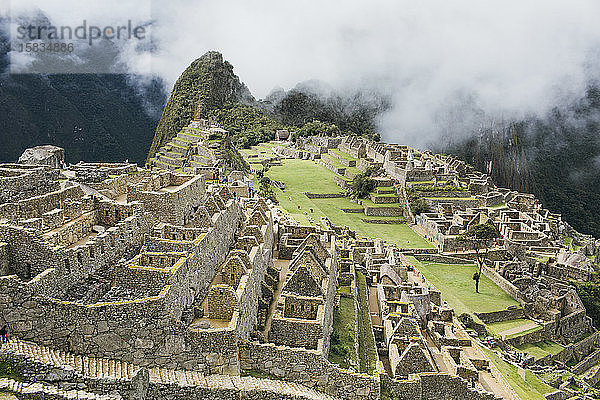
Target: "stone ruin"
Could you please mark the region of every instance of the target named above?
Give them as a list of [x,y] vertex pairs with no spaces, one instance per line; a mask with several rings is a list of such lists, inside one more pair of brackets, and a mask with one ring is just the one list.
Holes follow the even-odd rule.
[[[422,152],[408,146],[375,142],[356,137],[333,138],[317,137],[302,137],[294,144],[274,142],[274,152],[282,157],[314,160],[336,174],[336,183],[347,191],[354,177],[353,166],[362,171],[370,170],[377,185],[376,193],[394,197],[399,204],[388,208],[364,209],[365,215],[404,215],[413,228],[435,246],[441,260],[462,263],[474,262],[475,256],[472,245],[459,240],[460,235],[476,224],[489,223],[494,224],[502,236],[492,244],[483,273],[521,305],[518,311],[505,310],[497,314],[480,316],[482,320],[495,321],[528,318],[539,323],[542,328],[534,332],[508,339],[508,343],[515,346],[549,340],[562,344],[566,349],[557,355],[539,360],[536,364],[563,368],[566,362],[576,362],[586,367],[573,368],[591,387],[600,381],[597,352],[600,337],[570,281],[586,282],[594,275],[600,256],[600,243],[592,237],[578,233],[557,214],[549,211],[532,195],[497,187],[487,175],[451,156]],[[292,226],[280,230],[279,251],[288,258],[301,238],[297,233],[307,228]],[[412,355],[420,345],[407,339],[392,352],[387,344],[387,352],[395,361],[409,345]],[[386,257],[376,252],[369,255],[365,267],[370,274],[379,269]],[[383,280],[398,287],[405,274],[386,267]],[[421,198],[430,210],[415,216],[411,209],[411,199]],[[437,320],[430,326],[432,337],[444,336],[448,331]],[[563,384],[559,389],[566,396],[574,394]],[[343,276],[349,264],[342,259],[340,265]],[[391,293],[390,288],[378,292],[382,298]],[[450,356],[456,361],[460,361],[457,351],[452,350]],[[412,249],[397,249],[403,254],[411,254]]]
[[[586,258],[597,251],[593,239],[577,234],[555,214],[550,213],[532,196],[496,187],[485,175],[450,157],[420,152],[410,147],[372,142],[358,138],[301,138],[295,145],[279,144],[274,148],[281,156],[314,159],[331,169],[344,165],[343,188],[356,169],[377,171],[378,192],[396,198],[397,206],[437,248],[419,253],[380,241],[361,237],[346,227],[336,226],[325,218],[313,226],[299,226],[266,201],[251,195],[246,174],[234,173],[222,184],[221,152],[210,141],[227,133],[203,120],[193,121],[156,155],[148,169],[125,163],[80,163],[60,169],[53,165],[1,164],[0,174],[0,325],[7,324],[12,340],[0,348],[0,361],[9,363],[22,382],[0,377],[0,387],[24,398],[172,399],[179,398],[217,399],[226,396],[257,396],[268,399],[380,399],[383,395],[418,400],[433,398],[491,400],[496,396],[485,391],[480,380],[491,369],[487,358],[473,351],[473,339],[458,322],[438,290],[413,268],[407,257],[472,262],[472,252],[455,239],[473,224],[491,221],[502,233],[483,272],[523,306],[519,309],[479,315],[484,322],[527,317],[540,321],[544,328],[510,343],[551,339],[566,344],[565,352],[542,363],[577,361],[573,371],[587,375],[596,365],[598,338],[575,291],[563,282],[567,279],[587,280],[592,269]],[[354,300],[355,311],[374,341],[374,367],[364,374],[328,362],[334,311],[344,295]],[[432,211],[412,216],[408,193],[423,196]],[[566,231],[584,246],[576,250],[561,243]],[[358,160],[352,165],[337,152],[346,153]],[[350,286],[350,295],[337,289]],[[449,196],[442,188],[455,187]]]

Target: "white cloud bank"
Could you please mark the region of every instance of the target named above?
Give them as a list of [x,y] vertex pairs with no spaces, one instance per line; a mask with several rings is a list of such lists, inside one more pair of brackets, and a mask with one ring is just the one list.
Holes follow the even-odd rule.
[[[106,18],[110,15],[133,15],[151,4],[152,33],[157,49],[151,63],[152,70],[172,85],[179,75],[193,60],[209,50],[219,50],[235,67],[236,72],[257,97],[264,97],[275,86],[289,88],[304,80],[315,79],[327,82],[335,88],[375,90],[391,96],[393,109],[381,117],[383,139],[424,146],[442,132],[460,133],[478,124],[482,114],[495,118],[511,118],[533,113],[542,114],[552,106],[583,94],[586,81],[599,75],[600,23],[600,2],[596,0],[563,1],[549,0],[490,1],[486,0],[427,0],[423,1],[391,0],[301,1],[264,0],[210,1],[174,0],[167,2],[127,1],[83,2],[87,6],[74,12],[67,6],[71,1],[52,1],[58,19],[82,18],[81,13]],[[131,71],[137,71],[147,64],[128,53]],[[53,17],[50,6],[38,1],[41,8]],[[18,0],[21,5],[26,1],[36,5],[34,0]]]

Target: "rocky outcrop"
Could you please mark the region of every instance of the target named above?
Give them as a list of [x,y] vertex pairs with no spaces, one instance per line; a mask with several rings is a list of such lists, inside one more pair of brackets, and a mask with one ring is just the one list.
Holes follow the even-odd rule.
[[63,148],[51,145],[44,145],[42,146],[38,146],[26,149],[19,158],[18,163],[30,165],[45,165],[54,168],[61,168],[64,162],[65,152]]
[[205,117],[208,111],[223,107],[224,104],[232,102],[253,103],[254,99],[248,89],[233,72],[233,66],[228,62],[224,60],[221,53],[214,51],[210,51],[194,61],[182,74],[175,84],[173,90],[157,127],[153,142],[149,154],[148,159],[152,158],[157,151],[161,147],[178,133],[192,119]]

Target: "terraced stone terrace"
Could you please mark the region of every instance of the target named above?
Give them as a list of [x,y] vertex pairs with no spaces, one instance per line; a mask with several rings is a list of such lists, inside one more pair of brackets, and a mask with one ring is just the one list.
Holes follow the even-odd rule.
[[[362,235],[375,238],[376,237],[395,243],[404,248],[432,248],[430,244],[407,225],[402,217],[391,217],[367,216],[362,212],[344,212],[343,209],[362,209],[366,206],[371,207],[389,207],[389,204],[376,204],[368,199],[362,199],[362,205],[356,203],[345,197],[339,198],[308,198],[305,193],[309,187],[311,193],[323,194],[342,193],[342,189],[334,181],[336,174],[310,160],[283,159],[280,166],[272,166],[267,174],[272,179],[286,183],[286,190],[274,189],[281,207],[291,216],[302,224],[310,224],[309,216],[314,221],[319,221],[321,217],[328,217],[336,225],[347,226]],[[363,220],[380,220],[400,223],[394,224],[378,224],[368,223]]]

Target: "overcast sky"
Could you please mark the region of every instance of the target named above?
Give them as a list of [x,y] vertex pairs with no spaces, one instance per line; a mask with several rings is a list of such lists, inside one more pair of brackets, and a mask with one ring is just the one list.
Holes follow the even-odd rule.
[[393,109],[381,119],[384,139],[422,144],[452,118],[458,126],[483,112],[488,116],[510,118],[532,113],[542,114],[555,104],[582,95],[587,80],[598,76],[600,47],[600,0],[555,1],[549,0],[488,1],[484,0],[424,1],[387,0],[303,1],[266,0],[210,1],[171,0],[167,2],[108,0],[102,2],[53,0],[49,5],[47,1],[13,0],[12,10],[39,7],[56,23],[78,24],[83,18],[102,24],[131,20],[152,23],[151,33],[156,50],[152,57],[140,56],[131,46],[123,45],[123,53],[131,71],[146,72],[149,68],[168,82],[168,90],[188,64],[208,50],[219,50],[234,66],[236,72],[257,98],[265,97],[276,85],[288,89],[305,80],[318,79],[338,88],[355,88],[375,89],[392,97]]

